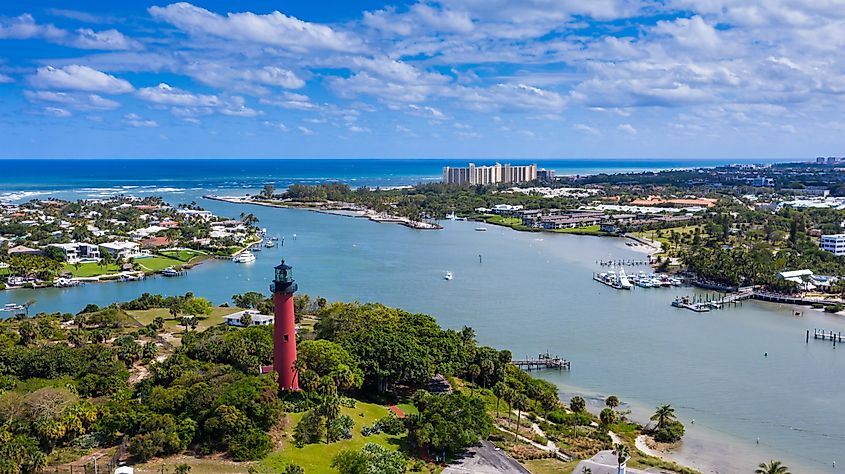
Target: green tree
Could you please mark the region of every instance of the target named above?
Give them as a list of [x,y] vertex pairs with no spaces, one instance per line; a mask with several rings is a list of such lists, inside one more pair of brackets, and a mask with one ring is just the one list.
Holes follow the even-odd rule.
[[781,461],[772,460],[768,463],[760,463],[757,469],[753,472],[756,474],[790,474],[789,468],[781,463]]
[[664,427],[667,423],[672,422],[676,420],[674,409],[669,404],[665,404],[658,407],[655,412],[650,418],[650,420],[656,422],[655,430],[659,430]]
[[191,466],[187,464],[183,463],[179,464],[175,467],[175,474],[186,474],[190,473],[191,469]]
[[367,474],[368,462],[366,455],[359,451],[347,449],[338,453],[332,460],[331,467],[337,469],[340,474]]
[[616,421],[616,414],[611,408],[606,408],[601,411],[599,416],[601,424],[605,427],[612,424]]
[[439,395],[432,395],[420,390],[414,397],[414,403],[419,411],[419,415],[409,415],[406,419],[406,424],[409,430],[409,439],[417,446],[427,446],[430,450],[457,453],[488,436],[492,428],[492,422],[487,414],[485,404],[483,400],[458,393]]
[[579,396],[571,397],[570,404],[570,408],[573,412],[578,413],[583,413],[586,409],[586,403],[583,398]]
[[613,410],[614,409],[620,405],[620,402],[617,396],[613,395],[610,395],[605,401],[605,405],[611,409]]
[[494,395],[496,396],[496,419],[500,418],[499,417],[499,408],[501,399],[504,397],[505,393],[509,388],[503,382],[499,382],[494,385],[492,390]]

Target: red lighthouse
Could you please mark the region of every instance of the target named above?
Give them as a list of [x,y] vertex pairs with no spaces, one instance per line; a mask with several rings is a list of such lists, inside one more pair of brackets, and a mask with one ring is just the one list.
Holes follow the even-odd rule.
[[270,287],[273,296],[275,321],[274,326],[274,352],[273,369],[278,375],[278,382],[281,390],[294,391],[299,391],[298,376],[294,368],[294,363],[297,359],[294,302],[293,297],[298,287],[292,278],[292,268],[282,260],[281,264],[275,267],[274,279]]

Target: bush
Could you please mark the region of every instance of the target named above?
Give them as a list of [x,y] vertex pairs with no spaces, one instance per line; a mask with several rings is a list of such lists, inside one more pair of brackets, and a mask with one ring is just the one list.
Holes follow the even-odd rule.
[[325,429],[322,417],[318,415],[315,411],[311,410],[306,413],[294,429],[294,441],[297,447],[302,447],[307,444],[313,444],[321,441],[325,433]]
[[654,436],[655,441],[666,443],[673,443],[681,440],[685,432],[685,429],[682,423],[678,421],[673,421],[666,424],[657,431]]
[[399,435],[405,432],[405,425],[403,421],[397,417],[392,415],[388,415],[378,420],[376,424],[380,429],[383,432],[390,435]]
[[845,305],[837,303],[837,304],[828,305],[824,307],[824,311],[826,312],[833,313],[837,313],[842,311],[845,310]]
[[354,425],[353,420],[347,415],[341,415],[333,420],[329,425],[329,438],[333,440],[348,439],[352,439],[352,433],[351,431]]
[[251,429],[237,434],[229,438],[228,443],[229,452],[235,461],[244,461],[257,460],[266,456],[273,449],[273,443],[269,436],[265,433],[256,429]]

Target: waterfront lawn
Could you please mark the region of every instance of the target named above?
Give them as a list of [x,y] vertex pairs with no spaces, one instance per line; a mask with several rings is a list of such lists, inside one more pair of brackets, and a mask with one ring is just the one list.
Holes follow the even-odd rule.
[[115,264],[104,265],[94,262],[80,263],[78,267],[73,264],[65,264],[64,270],[70,272],[73,277],[82,278],[86,278],[109,274],[115,274],[120,272],[119,266]]
[[595,225],[593,226],[589,226],[573,228],[557,229],[553,230],[553,232],[560,233],[582,235],[588,235],[603,236],[608,234],[601,231],[599,225]]
[[145,272],[158,272],[169,267],[180,268],[184,262],[173,258],[158,256],[151,257],[134,260]]
[[495,225],[499,225],[512,228],[512,229],[522,231],[538,231],[542,230],[523,225],[521,218],[508,217],[497,215],[486,214],[479,217],[487,223]]
[[309,474],[328,474],[338,472],[330,466],[334,456],[344,449],[359,449],[369,442],[379,444],[391,450],[398,450],[404,442],[404,436],[392,436],[382,433],[365,437],[361,433],[361,428],[372,424],[379,419],[390,413],[386,406],[358,401],[355,408],[342,407],[341,413],[350,416],[355,423],[352,429],[352,439],[343,440],[329,444],[321,443],[307,445],[301,448],[296,447],[292,440],[292,433],[294,428],[304,415],[304,413],[293,413],[286,416],[286,433],[281,450],[270,454],[258,464],[259,472],[281,472],[290,463],[298,464]]
[[[164,331],[176,333],[184,330],[177,319],[174,319],[167,308],[156,308],[145,310],[130,310],[125,312],[144,325],[152,323],[156,317],[161,317],[165,320]],[[203,331],[212,326],[223,323],[223,317],[242,310],[240,308],[232,307],[213,307],[210,316],[198,318],[197,331]]]
[[161,255],[167,257],[178,260],[182,262],[188,262],[197,257],[208,255],[204,252],[188,249],[181,249],[177,250],[166,251],[160,252]]

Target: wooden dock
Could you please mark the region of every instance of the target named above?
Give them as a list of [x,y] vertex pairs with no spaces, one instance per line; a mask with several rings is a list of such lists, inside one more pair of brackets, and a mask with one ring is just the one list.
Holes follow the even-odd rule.
[[731,305],[736,306],[741,305],[742,301],[752,298],[754,292],[748,291],[737,292],[724,294],[711,295],[709,294],[690,297],[691,296],[678,297],[672,302],[672,306],[690,310],[696,312],[708,312],[713,309],[722,309]]
[[528,358],[516,360],[512,360],[512,364],[520,368],[528,371],[546,369],[570,370],[571,366],[570,361],[561,358],[557,356],[552,356],[548,353],[538,355],[537,358]]
[[[841,332],[835,332],[831,330],[819,329],[813,329],[813,340],[829,341],[833,343],[833,347],[835,348],[837,343],[843,343],[843,336]],[[809,343],[810,333],[809,329],[806,332],[806,342]]]

